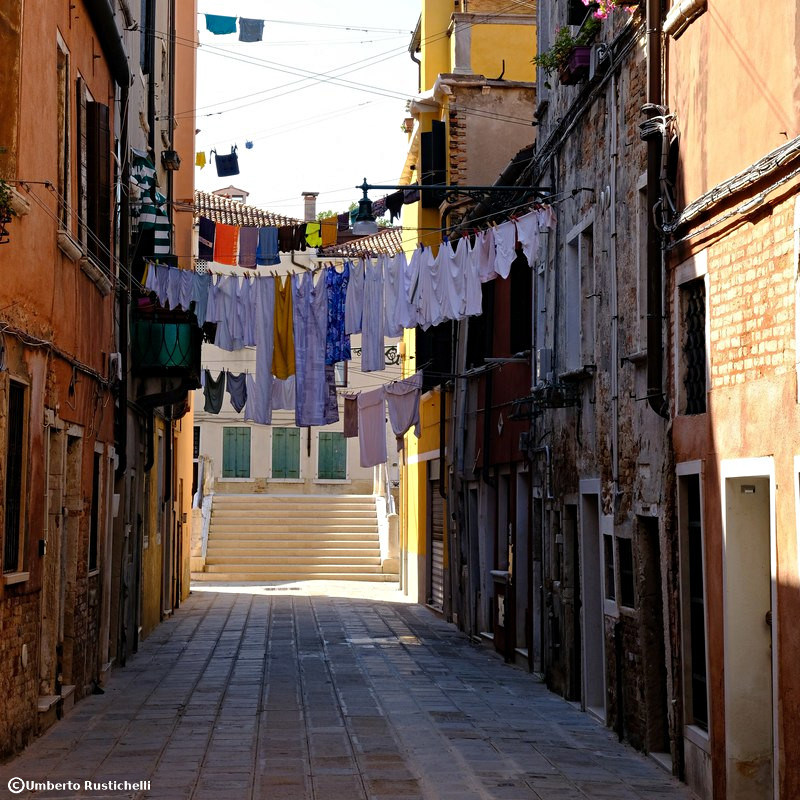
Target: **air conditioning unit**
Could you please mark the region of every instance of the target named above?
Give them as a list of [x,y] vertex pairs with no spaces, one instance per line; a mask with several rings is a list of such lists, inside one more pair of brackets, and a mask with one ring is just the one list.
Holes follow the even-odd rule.
[[609,69],[611,58],[610,48],[604,43],[596,43],[591,46],[589,64],[589,80],[602,75]]
[[552,380],[552,350],[549,348],[538,348],[536,352],[536,383],[541,384]]

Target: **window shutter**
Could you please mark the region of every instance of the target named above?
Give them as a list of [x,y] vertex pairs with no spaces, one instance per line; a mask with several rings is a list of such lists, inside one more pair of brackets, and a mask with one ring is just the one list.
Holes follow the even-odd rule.
[[77,208],[78,216],[78,239],[85,249],[87,242],[87,164],[87,106],[85,81],[79,76],[76,80],[77,140],[78,178],[77,182],[78,196]]
[[87,214],[86,219],[89,231],[87,250],[100,265],[110,268],[111,232],[111,162],[110,155],[111,141],[108,105],[89,101],[86,105],[87,165]]
[[333,477],[338,480],[344,480],[346,477],[346,444],[344,435],[341,433],[332,433],[333,457]]
[[245,478],[250,478],[250,428],[239,428],[235,430],[237,434],[236,441],[237,444],[236,449],[237,456],[236,461],[236,477]]
[[222,478],[235,477],[235,430],[231,428],[223,428],[223,465]]
[[300,428],[290,428],[286,430],[288,432],[287,441],[286,466],[287,478],[299,479],[299,463],[300,441]]
[[286,478],[286,443],[285,438],[286,428],[276,427],[272,429],[272,478]]

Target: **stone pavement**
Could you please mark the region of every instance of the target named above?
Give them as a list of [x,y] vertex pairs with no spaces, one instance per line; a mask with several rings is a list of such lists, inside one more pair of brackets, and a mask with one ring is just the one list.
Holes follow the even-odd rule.
[[[531,675],[510,666],[423,607],[407,603],[392,587],[310,583],[287,586],[198,586],[183,607],[148,638],[126,668],[114,671],[103,694],[86,698],[21,755],[0,767],[0,798],[65,797],[230,800],[261,798],[268,800],[481,800],[690,799],[692,794],[649,759],[617,741],[613,733],[550,692]],[[11,777],[42,783],[74,781],[80,789],[11,793],[8,786]],[[87,781],[150,782],[139,790],[113,786],[87,791],[83,783]]]

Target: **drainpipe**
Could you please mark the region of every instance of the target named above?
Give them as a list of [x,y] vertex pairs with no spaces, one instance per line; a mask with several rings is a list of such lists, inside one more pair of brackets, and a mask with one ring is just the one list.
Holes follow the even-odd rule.
[[617,191],[617,167],[619,162],[617,124],[617,77],[615,72],[611,79],[611,169],[609,193],[610,216],[610,276],[611,330],[611,387],[612,419],[612,477],[614,492],[618,492],[619,466],[619,345],[617,257],[617,220],[616,213]]
[[[652,137],[647,140],[647,207],[649,212],[647,234],[647,395],[649,406],[661,417],[669,418],[669,411],[663,385],[663,338],[662,325],[663,285],[662,280],[663,258],[660,236],[655,226],[653,211],[659,202],[662,153],[662,137]],[[647,112],[651,117],[660,113],[661,93],[661,0],[647,0]]]
[[127,471],[128,407],[129,382],[128,378],[129,358],[129,320],[132,265],[129,260],[130,221],[129,186],[130,160],[128,117],[129,86],[126,82],[121,88],[121,104],[120,152],[122,168],[120,178],[121,185],[120,202],[119,257],[124,272],[121,276],[125,286],[120,288],[118,297],[119,309],[119,348],[121,363],[121,379],[118,389],[118,402],[116,444],[117,459],[116,480],[122,479]]

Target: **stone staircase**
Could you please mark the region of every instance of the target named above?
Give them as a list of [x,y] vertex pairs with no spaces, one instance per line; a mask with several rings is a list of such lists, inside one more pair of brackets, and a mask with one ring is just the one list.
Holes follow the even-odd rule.
[[204,571],[192,573],[192,580],[223,582],[264,582],[321,579],[329,580],[398,581],[397,572],[385,572],[382,566],[378,520],[375,497],[361,495],[318,495],[222,494],[216,493],[213,500]]

